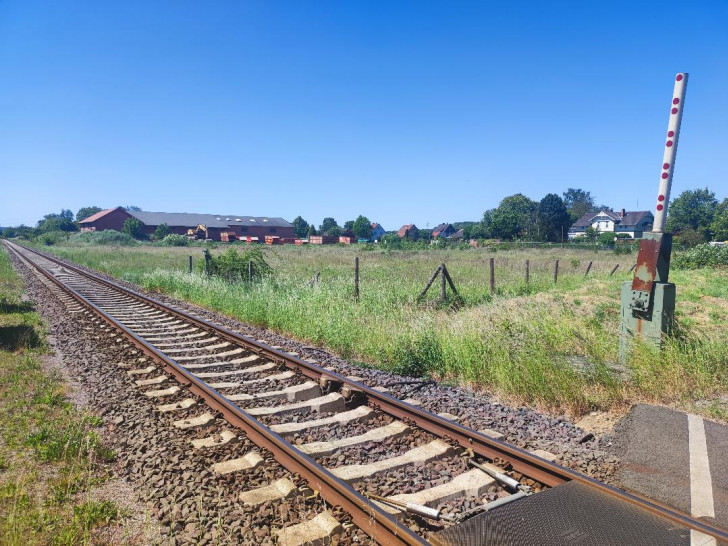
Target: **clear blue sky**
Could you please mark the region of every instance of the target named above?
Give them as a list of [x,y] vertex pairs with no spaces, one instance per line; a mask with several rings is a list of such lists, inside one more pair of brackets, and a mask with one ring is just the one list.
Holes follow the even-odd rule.
[[423,2],[181,1],[57,2],[5,0],[0,4],[0,225],[34,223],[45,213],[88,206],[138,205],[146,210],[281,216],[289,220],[300,214],[317,225],[327,215],[342,223],[362,213],[391,230],[411,221],[424,228],[444,221],[475,220],[506,196],[520,191],[534,199],[575,186],[591,191],[599,202],[618,208],[652,209],[658,183],[674,73],[691,72],[672,194],[707,185],[721,197],[728,195],[728,4],[725,0],[680,2]]

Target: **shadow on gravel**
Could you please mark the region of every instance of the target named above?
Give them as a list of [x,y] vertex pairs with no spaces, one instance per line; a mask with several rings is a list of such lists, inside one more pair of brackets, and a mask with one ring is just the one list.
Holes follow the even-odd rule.
[[35,348],[41,346],[41,339],[33,326],[25,325],[17,325],[13,326],[0,326],[0,349],[14,351],[20,348]]

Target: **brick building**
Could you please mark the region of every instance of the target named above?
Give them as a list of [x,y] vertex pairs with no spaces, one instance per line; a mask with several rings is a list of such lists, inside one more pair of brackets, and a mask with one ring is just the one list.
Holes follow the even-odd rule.
[[262,242],[266,236],[277,236],[281,238],[295,238],[293,225],[281,218],[275,217],[255,217],[240,215],[223,215],[184,213],[173,213],[138,211],[127,211],[122,207],[117,207],[99,212],[79,222],[81,231],[100,231],[112,229],[120,232],[128,218],[137,218],[142,224],[142,230],[145,235],[152,235],[159,225],[164,224],[168,226],[170,233],[186,234],[188,229],[193,229],[200,225],[204,225],[208,231],[208,237],[217,241],[221,241],[221,232],[232,232],[239,237],[255,237]]

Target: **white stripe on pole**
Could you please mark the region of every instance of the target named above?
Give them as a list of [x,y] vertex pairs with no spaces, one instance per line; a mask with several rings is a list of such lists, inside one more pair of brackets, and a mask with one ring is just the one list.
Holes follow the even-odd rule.
[[666,219],[678,142],[688,77],[688,73],[678,73],[675,78],[675,82],[669,120],[659,188],[652,232],[662,233],[664,231]]

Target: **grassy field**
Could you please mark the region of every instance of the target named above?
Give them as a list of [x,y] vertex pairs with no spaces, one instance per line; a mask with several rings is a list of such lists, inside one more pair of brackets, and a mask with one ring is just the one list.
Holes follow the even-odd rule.
[[57,374],[48,373],[41,365],[41,359],[46,351],[43,328],[31,305],[20,298],[22,285],[13,271],[4,248],[0,248],[0,543],[10,545],[73,544],[104,543],[97,530],[120,516],[118,507],[112,502],[94,500],[89,494],[90,488],[103,479],[102,463],[112,460],[114,454],[104,447],[94,429],[101,424],[100,419],[75,409],[65,398],[65,386]]
[[[187,272],[187,256],[202,260],[200,248],[121,247],[113,248],[68,245],[45,248],[62,256],[158,292],[170,294],[329,349],[349,359],[406,374],[425,375],[486,390],[510,402],[523,403],[578,415],[593,409],[617,409],[639,399],[691,407],[695,411],[725,420],[728,400],[720,399],[728,384],[728,270],[674,271],[671,278],[678,286],[677,336],[667,341],[661,354],[644,345],[636,345],[627,367],[617,364],[620,283],[627,279],[636,255],[562,248],[528,249],[492,252],[485,249],[408,251],[389,251],[334,247],[272,247],[262,248],[275,276],[253,284],[233,284]],[[438,283],[421,303],[416,298],[437,266],[444,261],[464,301],[459,308],[437,302]],[[353,298],[353,261],[358,254],[361,261],[361,296],[358,304]],[[489,258],[495,258],[496,290],[492,296],[489,289]],[[553,283],[554,260],[560,259],[558,284]],[[320,271],[320,284],[310,287],[307,281]],[[530,261],[530,283],[525,283],[525,260]],[[584,278],[588,262],[593,262],[588,278]]]

